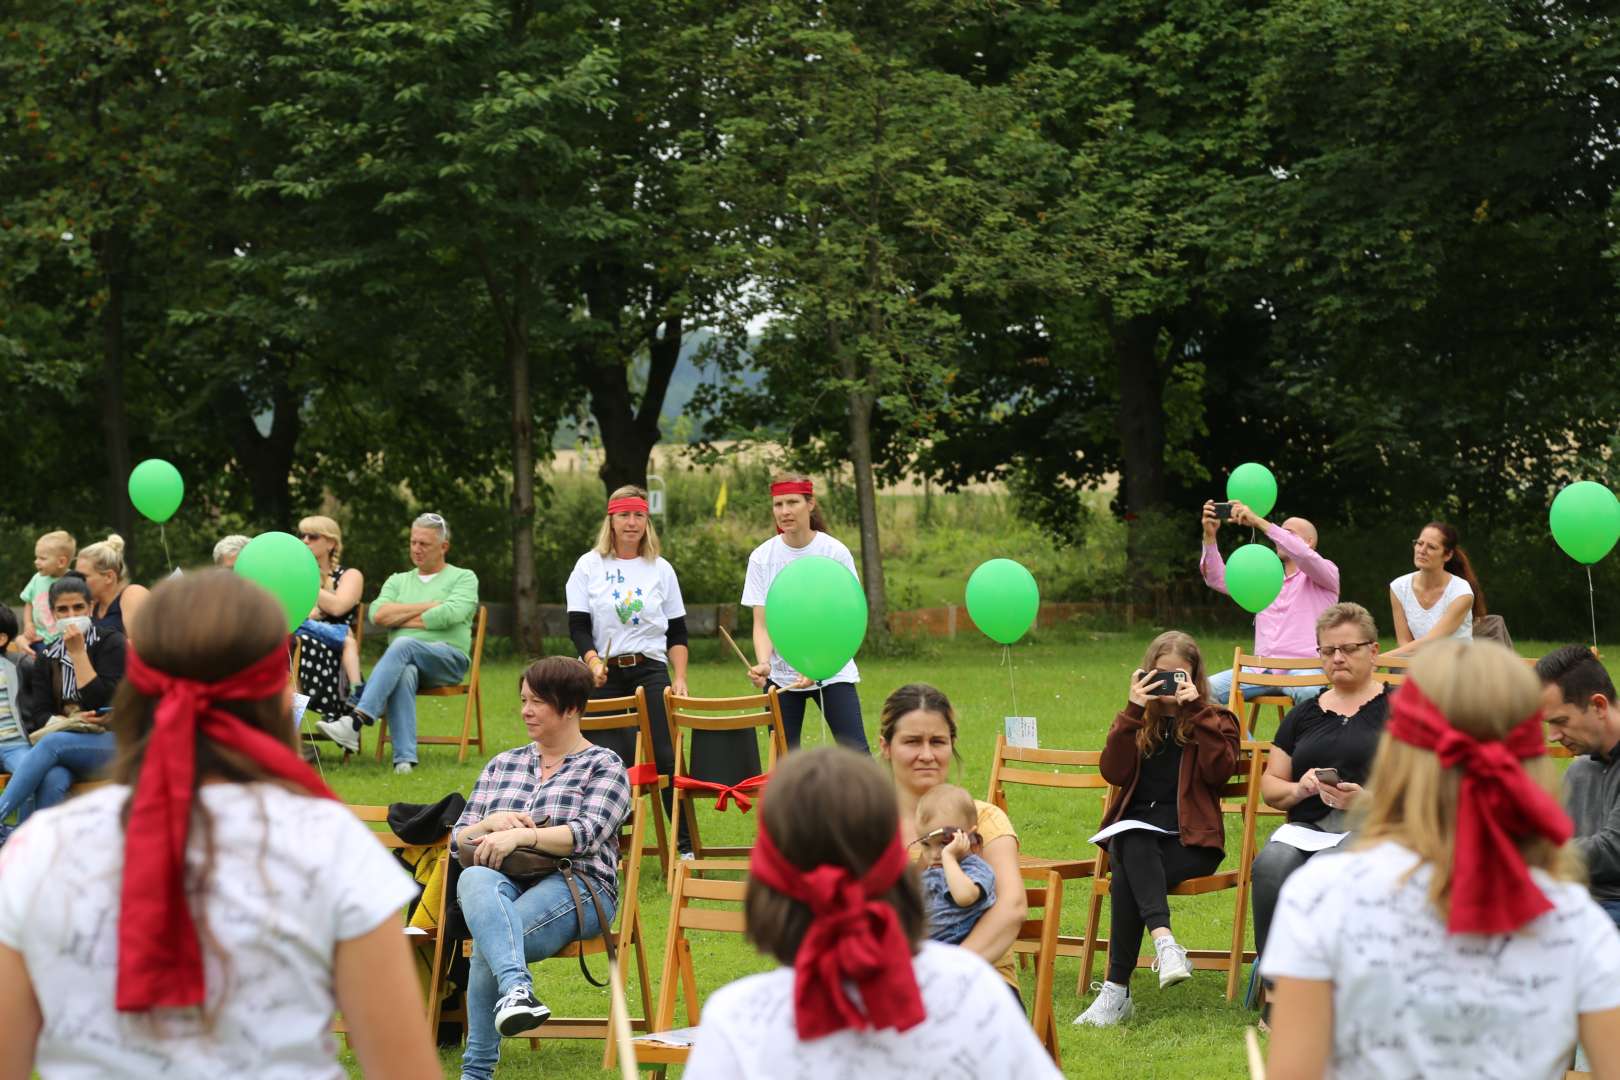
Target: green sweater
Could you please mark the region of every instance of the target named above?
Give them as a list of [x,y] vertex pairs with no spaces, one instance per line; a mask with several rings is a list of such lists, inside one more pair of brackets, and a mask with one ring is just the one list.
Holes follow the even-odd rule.
[[424,629],[403,628],[390,630],[390,640],[400,636],[412,637],[425,641],[451,644],[471,656],[471,629],[479,605],[477,575],[470,570],[447,564],[431,581],[423,583],[415,568],[388,576],[374,603],[373,607],[392,603],[413,604],[436,602],[436,606],[421,613]]

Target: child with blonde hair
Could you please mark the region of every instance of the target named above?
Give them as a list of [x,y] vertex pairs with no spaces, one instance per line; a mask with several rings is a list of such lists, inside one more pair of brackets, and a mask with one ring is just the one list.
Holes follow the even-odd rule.
[[36,542],[34,562],[36,572],[19,595],[25,604],[20,641],[24,646],[39,652],[60,638],[49,600],[49,588],[68,571],[76,552],[76,540],[69,532],[58,530],[41,535]]
[[922,880],[930,938],[948,944],[960,944],[971,932],[981,915],[993,905],[996,897],[994,871],[978,853],[979,839],[976,831],[978,812],[972,796],[965,789],[943,782],[922,794],[916,808],[917,843],[922,847]]

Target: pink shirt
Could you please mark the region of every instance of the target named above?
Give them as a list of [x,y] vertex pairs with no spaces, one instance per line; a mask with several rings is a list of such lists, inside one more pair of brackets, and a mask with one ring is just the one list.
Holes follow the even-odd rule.
[[[1255,617],[1254,655],[1305,659],[1316,655],[1316,620],[1324,610],[1338,601],[1340,580],[1336,564],[1322,556],[1303,540],[1272,523],[1265,533],[1284,556],[1293,560],[1297,568],[1295,572],[1286,576],[1278,597]],[[1217,591],[1226,593],[1224,560],[1216,544],[1207,543],[1203,546],[1200,567],[1205,584]]]

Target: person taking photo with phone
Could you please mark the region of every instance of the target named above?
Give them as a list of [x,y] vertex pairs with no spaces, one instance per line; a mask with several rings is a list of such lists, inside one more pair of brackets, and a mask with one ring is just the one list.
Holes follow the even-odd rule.
[[[1277,901],[1285,880],[1320,851],[1331,850],[1348,830],[1348,813],[1354,805],[1371,770],[1388,713],[1391,687],[1374,678],[1379,645],[1376,625],[1368,609],[1352,602],[1340,602],[1325,610],[1316,623],[1317,647],[1331,686],[1318,697],[1293,707],[1280,726],[1261,779],[1261,796],[1268,805],[1286,812],[1288,822],[1299,830],[1278,831],[1255,858],[1252,869],[1252,895],[1256,950],[1263,955]],[[1325,834],[1314,838],[1301,832]]]
[[[1337,565],[1317,552],[1318,532],[1308,520],[1293,516],[1276,525],[1260,517],[1241,502],[1220,503],[1205,501],[1202,514],[1203,543],[1199,569],[1207,586],[1225,595],[1225,563],[1215,539],[1220,525],[1226,523],[1249,527],[1264,535],[1275,547],[1284,569],[1283,586],[1274,601],[1255,616],[1254,656],[1306,659],[1316,654],[1314,630],[1317,618],[1339,599],[1340,577]],[[1244,694],[1286,693],[1296,705],[1323,692],[1319,686],[1253,688],[1245,685]],[[1209,676],[1211,700],[1221,704],[1230,703],[1232,671],[1223,669]]]
[[1115,790],[1101,822],[1103,829],[1124,827],[1100,842],[1109,855],[1111,919],[1107,981],[1093,986],[1097,996],[1075,1024],[1108,1027],[1131,1017],[1130,979],[1136,967],[1144,928],[1153,940],[1161,990],[1192,977],[1187,952],[1172,935],[1167,889],[1189,878],[1212,874],[1224,858],[1224,829],[1219,792],[1236,769],[1240,738],[1237,719],[1228,709],[1211,703],[1202,653],[1191,636],[1172,630],[1155,638],[1131,679],[1126,707],[1113,720],[1101,755],[1100,772]]

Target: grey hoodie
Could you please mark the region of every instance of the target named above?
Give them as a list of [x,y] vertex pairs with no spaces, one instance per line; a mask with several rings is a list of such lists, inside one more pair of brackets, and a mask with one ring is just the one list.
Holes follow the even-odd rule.
[[1598,900],[1620,900],[1620,745],[1606,758],[1595,755],[1582,756],[1573,761],[1565,773],[1563,791],[1565,805],[1574,823],[1577,845],[1586,862],[1592,896]]

